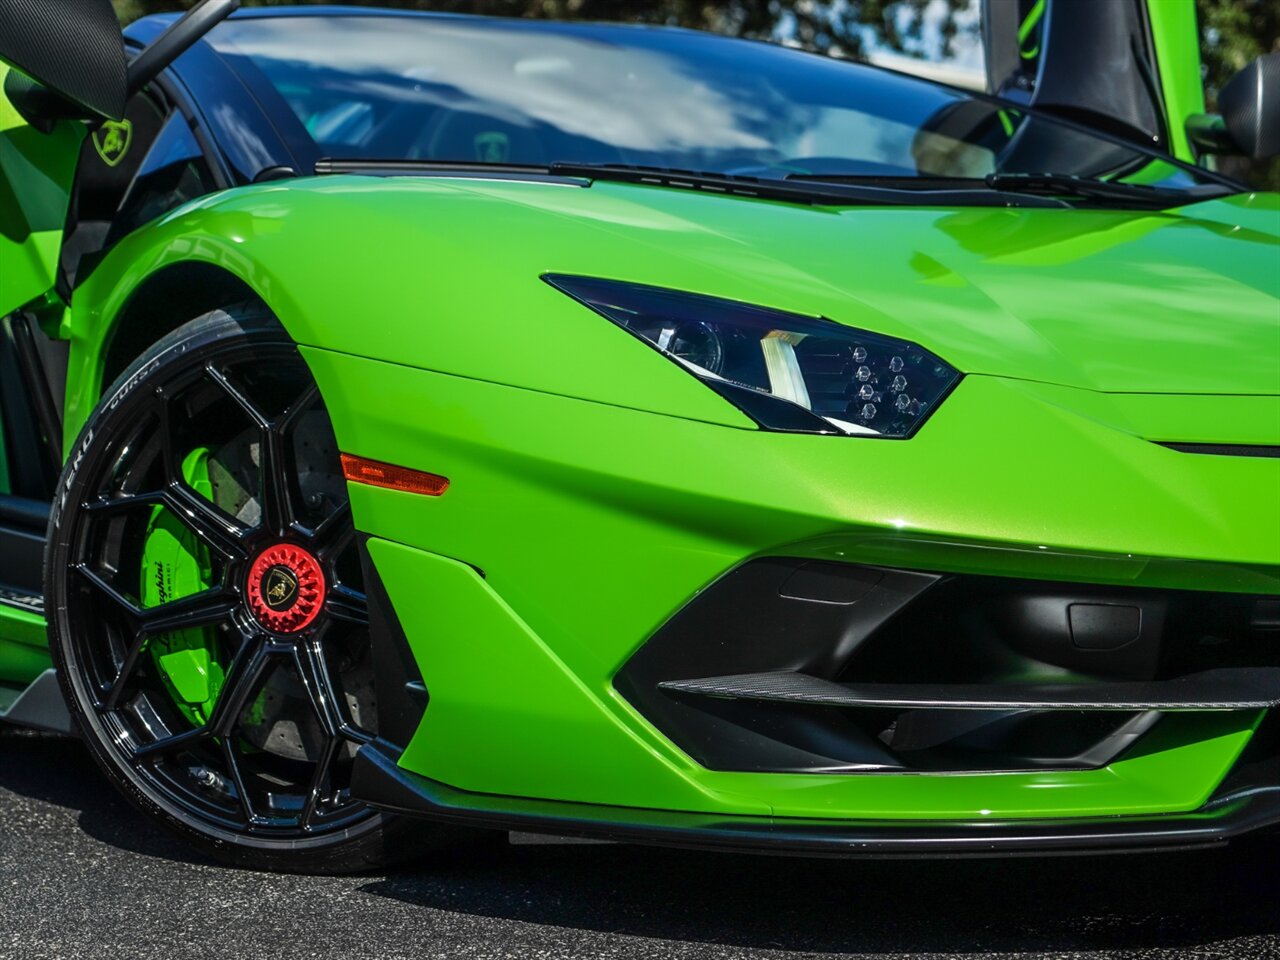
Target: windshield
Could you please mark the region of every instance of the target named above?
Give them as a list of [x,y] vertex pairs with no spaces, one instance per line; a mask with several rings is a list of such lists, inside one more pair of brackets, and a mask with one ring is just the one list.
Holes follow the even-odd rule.
[[624,26],[443,17],[357,16],[236,18],[220,26],[210,38],[267,106],[299,126],[318,157],[546,166],[555,163],[639,165],[770,178],[786,176],[980,178],[993,173],[1053,173],[1089,177],[1121,176],[1167,187],[1191,187],[1198,181],[1193,172],[1080,129],[907,76],[775,46],[686,31]]

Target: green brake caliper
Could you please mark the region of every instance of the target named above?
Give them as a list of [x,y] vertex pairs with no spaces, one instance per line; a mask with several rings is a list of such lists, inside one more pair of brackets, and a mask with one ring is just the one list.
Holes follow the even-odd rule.
[[[201,592],[212,584],[213,576],[208,551],[193,532],[165,507],[155,507],[149,520],[142,558],[140,597],[142,608],[151,608]],[[195,725],[202,725],[208,720],[224,680],[224,671],[216,656],[213,627],[201,626],[156,635],[148,641],[148,650],[179,710]],[[185,481],[196,492],[212,501],[213,492],[209,474],[209,449],[197,448],[183,460],[182,471]]]

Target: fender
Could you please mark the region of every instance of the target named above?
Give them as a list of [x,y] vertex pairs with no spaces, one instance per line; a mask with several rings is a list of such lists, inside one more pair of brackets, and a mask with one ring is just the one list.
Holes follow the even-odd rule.
[[[754,430],[750,420],[673,365],[661,361],[539,278],[553,264],[504,236],[503,224],[548,217],[503,195],[485,196],[461,181],[417,180],[400,189],[374,178],[334,177],[249,186],[198,199],[121,241],[77,290],[61,335],[71,341],[65,437],[71,442],[105,387],[103,359],[118,324],[154,277],[185,266],[215,267],[263,301],[297,343],[467,377],[483,376],[514,386]],[[576,226],[564,235],[576,247],[599,246],[595,230]],[[193,318],[192,308],[174,303],[173,327]],[[350,282],[356,277],[379,277],[377,288]],[[524,324],[484,320],[501,316],[522,316]],[[459,275],[471,278],[461,299],[456,281]],[[655,374],[667,382],[659,393],[651,389]],[[676,268],[680,255],[669,251],[661,256]],[[436,337],[423,335],[433,325],[442,332]],[[564,192],[571,187],[526,187]],[[404,189],[414,194],[407,213]]]

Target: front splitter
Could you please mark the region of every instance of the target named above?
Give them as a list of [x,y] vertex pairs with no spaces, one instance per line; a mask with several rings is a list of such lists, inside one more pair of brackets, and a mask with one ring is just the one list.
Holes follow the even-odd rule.
[[932,858],[1116,853],[1193,849],[1220,845],[1245,834],[1280,827],[1280,786],[1243,789],[1214,798],[1207,806],[1190,813],[1133,817],[1126,816],[1044,820],[987,820],[983,821],[829,820],[714,815],[486,795],[459,790],[400,768],[398,748],[379,740],[361,747],[355,758],[351,793],[369,804],[393,812],[476,827],[696,849],[813,857]]

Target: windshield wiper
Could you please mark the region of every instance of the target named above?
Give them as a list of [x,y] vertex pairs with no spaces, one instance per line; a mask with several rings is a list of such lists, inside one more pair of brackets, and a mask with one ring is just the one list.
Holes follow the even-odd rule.
[[[419,176],[454,177],[485,179],[537,179],[582,184],[586,181],[602,180],[641,183],[710,191],[725,194],[816,204],[846,204],[876,201],[854,196],[847,190],[828,190],[787,184],[783,181],[734,176],[660,167],[562,162],[548,164],[491,163],[470,161],[323,158],[314,162],[315,175]],[[894,197],[876,198],[883,203],[904,202]]]
[[848,205],[854,203],[899,204],[907,201],[889,191],[857,189],[851,190],[840,186],[830,189],[818,186],[789,183],[785,180],[653,166],[637,165],[558,162],[550,166],[551,173],[573,177],[582,177],[594,180],[643,184],[702,191],[728,195],[820,205]]
[[863,185],[894,189],[921,191],[944,189],[984,189],[986,185],[982,178],[900,174],[808,173],[792,173],[785,177],[786,181]]
[[545,180],[553,175],[547,165],[512,163],[491,163],[480,161],[461,161],[386,159],[353,159],[321,158],[314,163],[315,175],[423,176],[518,179],[537,178]]
[[1032,207],[1062,207],[1072,198],[1152,209],[1162,209],[1232,194],[1229,188],[1211,183],[1181,190],[1055,174],[996,173],[980,178],[838,174],[792,174],[782,179],[639,165],[556,162],[549,165],[471,161],[324,158],[315,162],[315,175],[359,174],[381,176],[443,176],[514,179],[553,179],[566,182],[595,180],[652,185],[726,195],[825,206],[879,205],[944,206],[990,206],[996,194],[1003,204]]
[[[557,162],[550,165],[551,174],[616,182],[643,184],[737,196],[816,205],[845,206],[861,205],[960,206],[990,205],[990,193],[986,191],[943,189],[904,189],[896,183],[890,185],[868,182],[817,180],[810,182],[789,178],[767,178],[653,166]],[[1018,204],[1026,206],[1061,206],[1061,201],[1029,196]]]
[[326,158],[315,161],[315,175],[361,174],[375,176],[428,176],[519,179],[554,179],[566,182],[605,180],[701,190],[723,194],[811,204],[849,205],[856,203],[875,203],[890,204],[912,202],[891,191],[835,188],[831,189],[787,183],[783,181],[661,167],[561,162],[546,165],[429,160],[337,159]]
[[1051,197],[1069,197],[1141,208],[1164,209],[1231,195],[1233,191],[1224,185],[1214,184],[1203,184],[1187,188],[1169,188],[1117,181],[1110,181],[1064,174],[1042,173],[992,173],[985,178],[985,185],[995,191]]
[[791,174],[786,179],[813,182],[826,182],[842,184],[859,183],[901,190],[930,191],[993,191],[998,193],[1060,199],[1078,199],[1155,209],[1164,209],[1228,195],[1234,192],[1224,185],[1204,184],[1182,189],[1157,187],[1120,181],[1110,181],[1064,174],[994,173],[983,178],[844,174]]

